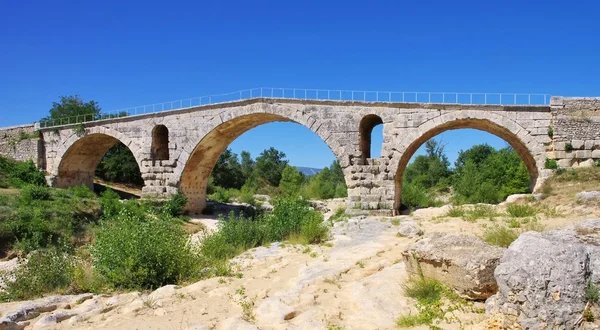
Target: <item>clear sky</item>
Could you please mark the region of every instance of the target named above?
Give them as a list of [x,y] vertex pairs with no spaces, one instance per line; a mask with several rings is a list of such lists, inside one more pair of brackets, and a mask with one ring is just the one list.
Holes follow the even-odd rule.
[[[363,90],[541,93],[570,96],[598,96],[600,71],[600,2],[591,0],[571,1],[323,1],[101,1],[32,1],[1,1],[0,9],[0,126],[30,123],[47,114],[52,102],[62,95],[80,94],[85,100],[94,99],[106,110],[263,86]],[[232,145],[235,153],[247,148],[254,155],[273,144],[288,154],[292,165],[322,167],[332,162],[334,156],[306,129],[299,127],[291,133],[291,124],[269,124],[247,133]],[[450,153],[462,141],[498,143],[471,132],[443,136]]]

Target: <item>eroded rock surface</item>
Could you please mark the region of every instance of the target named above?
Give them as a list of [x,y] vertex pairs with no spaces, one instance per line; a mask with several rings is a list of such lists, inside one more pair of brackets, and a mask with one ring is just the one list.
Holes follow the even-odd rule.
[[572,329],[580,318],[586,305],[585,291],[589,281],[596,284],[600,282],[600,219],[589,219],[561,229],[552,230],[544,233],[528,232],[523,234],[509,246],[495,271],[495,275],[499,288],[498,293],[486,301],[486,309],[488,313],[502,313],[511,317],[527,329]]
[[421,240],[409,245],[402,255],[406,264],[407,270],[412,276],[418,276],[421,271],[423,276],[436,279],[452,288],[460,294],[469,298],[479,300],[484,299],[496,293],[497,285],[494,276],[494,270],[503,254],[504,249],[497,247],[491,246],[474,236],[450,233],[432,233],[424,236]]

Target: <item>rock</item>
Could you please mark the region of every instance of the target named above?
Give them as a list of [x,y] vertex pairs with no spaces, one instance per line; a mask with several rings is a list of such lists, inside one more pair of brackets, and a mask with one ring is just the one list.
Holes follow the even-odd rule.
[[258,327],[250,323],[239,318],[229,318],[222,323],[220,329],[225,330],[260,330]]
[[407,272],[413,276],[418,276],[420,271],[426,277],[433,278],[438,280],[456,291],[461,295],[473,299],[484,299],[496,293],[497,286],[493,272],[504,252],[502,248],[491,246],[476,237],[467,235],[448,233],[432,233],[426,235],[418,241],[409,245],[402,254],[406,265]]
[[600,219],[589,219],[567,227],[542,233],[528,232],[523,234],[509,246],[495,271],[495,275],[499,288],[498,293],[486,301],[486,312],[491,313],[502,313],[514,317],[524,329],[557,329],[574,328],[577,320],[581,315],[586,303],[585,295],[586,287],[589,281],[600,285],[600,223]]
[[415,238],[413,237],[421,236],[423,235],[423,231],[419,226],[417,222],[411,219],[401,220],[399,227],[398,228],[398,234],[404,237]]
[[278,324],[283,322],[296,316],[296,312],[294,308],[289,306],[282,302],[280,298],[275,297],[271,297],[263,300],[260,304],[255,310],[257,320],[264,324]]
[[174,295],[179,287],[176,285],[166,285],[164,286],[159,288],[154,291],[149,295],[149,299],[161,299],[170,297]]
[[576,200],[581,201],[600,201],[600,191],[583,191],[585,192],[580,192],[576,194]]
[[505,199],[506,203],[512,203],[518,200],[523,199],[529,198],[533,198],[533,195],[531,194],[512,194],[514,195],[510,195]]
[[44,328],[55,325],[78,314],[71,310],[63,310],[46,315],[42,316],[34,325],[33,329],[39,329]]
[[19,330],[24,329],[26,325],[24,324],[19,324],[15,322],[4,320],[0,320],[0,330]]
[[316,210],[322,212],[328,212],[329,210],[325,201],[315,200],[310,200],[310,206]]
[[580,161],[578,165],[579,165],[580,168],[589,168],[594,166],[594,160],[590,158],[589,159],[582,161]]

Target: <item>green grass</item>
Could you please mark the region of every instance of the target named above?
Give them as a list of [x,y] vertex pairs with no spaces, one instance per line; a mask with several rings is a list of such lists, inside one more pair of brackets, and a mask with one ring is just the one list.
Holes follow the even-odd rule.
[[519,237],[519,233],[514,230],[505,227],[499,226],[494,226],[486,229],[482,237],[484,241],[491,245],[503,247],[507,247],[514,241]]
[[329,219],[330,222],[336,222],[341,221],[349,217],[348,216],[346,213],[346,208],[343,206],[339,206],[334,212],[334,213]]
[[401,328],[412,327],[422,325],[427,325],[432,329],[441,329],[437,326],[441,321],[455,322],[460,322],[460,319],[453,314],[454,311],[459,310],[467,312],[482,312],[475,309],[472,304],[461,298],[453,291],[445,286],[440,282],[434,279],[427,278],[422,276],[415,278],[411,278],[404,287],[404,293],[407,297],[414,298],[416,302],[415,306],[417,310],[416,314],[401,315],[396,321],[396,325]]
[[474,222],[479,219],[483,219],[487,218],[492,219],[500,215],[493,206],[487,205],[476,205],[470,208],[463,206],[453,206],[446,212],[445,216],[450,217],[454,217],[461,218],[466,221],[470,222]]
[[506,210],[509,216],[517,218],[531,217],[537,215],[539,211],[536,207],[526,204],[511,204],[507,206]]

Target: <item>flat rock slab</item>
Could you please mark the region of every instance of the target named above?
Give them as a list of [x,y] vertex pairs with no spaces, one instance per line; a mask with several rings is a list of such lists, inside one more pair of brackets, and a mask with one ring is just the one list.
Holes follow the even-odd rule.
[[600,191],[585,191],[576,194],[576,199],[579,201],[600,201]]
[[408,246],[402,255],[408,272],[411,276],[417,276],[421,273],[428,278],[433,278],[453,289],[462,296],[472,299],[479,300],[485,299],[497,292],[497,285],[494,276],[494,271],[504,253],[504,249],[497,247],[491,246],[476,237],[467,235],[448,233],[432,233],[426,235],[418,241]]

